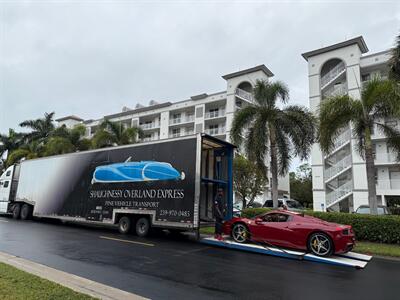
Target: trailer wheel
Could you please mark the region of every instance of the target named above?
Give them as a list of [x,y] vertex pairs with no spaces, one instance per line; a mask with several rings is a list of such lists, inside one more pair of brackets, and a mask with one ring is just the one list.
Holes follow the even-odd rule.
[[118,225],[118,229],[121,234],[126,234],[130,232],[131,230],[131,219],[129,217],[125,216],[124,216],[120,218]]
[[12,213],[13,219],[18,219],[20,218],[21,208],[20,204],[14,204]]
[[147,217],[142,217],[138,219],[136,223],[136,233],[139,237],[143,237],[147,236],[150,230],[150,223]]
[[22,220],[27,220],[31,218],[32,214],[32,209],[31,205],[25,204],[24,203],[21,209],[20,216]]

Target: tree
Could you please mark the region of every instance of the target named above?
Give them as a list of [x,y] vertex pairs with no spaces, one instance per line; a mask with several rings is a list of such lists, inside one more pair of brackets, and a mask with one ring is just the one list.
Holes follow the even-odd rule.
[[268,180],[266,174],[253,162],[247,159],[242,155],[238,154],[235,158],[233,164],[233,183],[235,192],[239,195],[243,203],[242,208],[243,209],[252,204],[257,196],[262,194],[265,190],[267,186]]
[[44,156],[48,156],[55,155],[63,154],[72,152],[76,151],[74,146],[68,138],[62,137],[51,137],[47,142],[44,147]]
[[290,172],[290,194],[292,198],[298,200],[305,207],[311,207],[313,202],[312,187],[312,178],[311,167],[307,164],[302,164],[297,168],[296,172]]
[[70,141],[70,142],[73,146],[73,151],[82,151],[90,149],[91,145],[91,141],[89,139],[83,138],[85,134],[86,130],[85,126],[81,124],[77,124],[79,125],[75,125],[72,129],[68,129],[65,125],[63,125],[57,128],[52,132],[51,136],[54,137],[59,137],[64,138]]
[[36,141],[43,143],[50,137],[55,128],[53,122],[54,112],[50,113],[45,113],[44,118],[40,118],[33,120],[27,120],[19,124],[22,127],[31,129],[31,132],[24,134],[24,140],[29,143],[29,142]]
[[294,156],[298,156],[302,159],[307,159],[310,153],[310,149],[314,141],[315,130],[315,119],[311,113],[307,108],[296,105],[288,106],[282,109],[277,106],[278,99],[284,104],[288,102],[289,92],[285,84],[279,81],[273,82],[258,80],[253,91],[254,97],[254,104],[248,106],[236,112],[232,125],[231,134],[232,141],[239,146],[244,145],[244,149],[248,158],[253,161],[265,172],[267,168],[265,164],[267,154],[270,154],[270,166],[272,178],[272,198],[274,207],[278,207],[278,174],[282,175],[286,174],[289,168],[291,160]]
[[100,148],[112,146],[117,145],[123,145],[132,144],[137,143],[138,137],[142,137],[143,131],[138,127],[130,127],[126,128],[120,123],[112,122],[108,120],[104,120],[100,125],[99,130],[95,133],[93,137],[92,142],[94,148]]
[[397,37],[395,46],[391,51],[391,57],[389,63],[389,77],[394,80],[396,81],[400,81],[400,33]]
[[23,135],[20,133],[15,132],[14,130],[10,128],[8,134],[0,134],[0,158],[1,156],[2,158],[6,151],[10,152],[18,148],[22,143],[22,139]]
[[353,129],[353,136],[357,141],[357,150],[361,156],[365,159],[366,165],[368,192],[368,198],[370,209],[372,214],[377,214],[377,205],[375,179],[375,169],[373,147],[371,136],[374,125],[387,136],[387,147],[398,152],[398,159],[400,159],[400,132],[396,128],[385,124],[385,119],[395,117],[400,117],[400,97],[398,88],[393,81],[374,78],[364,86],[361,92],[361,100],[355,99],[348,95],[332,97],[325,100],[321,103],[319,117],[320,122],[319,135],[319,140],[322,151],[327,154],[333,149],[335,140],[342,128],[347,127],[351,121]]

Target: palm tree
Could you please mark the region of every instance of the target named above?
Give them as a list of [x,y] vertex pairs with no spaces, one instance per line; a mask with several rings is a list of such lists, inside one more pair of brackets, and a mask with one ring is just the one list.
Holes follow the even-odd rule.
[[0,171],[5,165],[5,161],[11,152],[17,149],[22,143],[22,139],[23,135],[20,133],[15,132],[13,129],[9,129],[9,130],[8,134],[0,134]]
[[[59,127],[55,128],[51,135],[51,137],[56,137],[63,138],[67,140],[71,143],[73,147],[73,151],[82,151],[90,149],[91,145],[91,141],[88,139],[84,138],[85,132],[86,132],[86,128],[83,124],[79,124],[74,126],[74,127],[70,129],[63,125]],[[66,143],[65,141],[62,143]]]
[[391,79],[398,81],[400,81],[400,33],[397,37],[395,46],[392,50],[392,54],[389,63],[389,75]]
[[54,112],[50,113],[46,113],[44,114],[44,118],[39,118],[35,120],[27,120],[19,124],[22,128],[23,127],[31,129],[31,132],[24,134],[24,137],[25,141],[30,142],[34,141],[45,142],[50,136],[53,131],[54,131],[55,127],[53,123]]
[[270,156],[270,166],[272,178],[272,198],[274,207],[278,207],[278,175],[285,175],[289,168],[291,160],[294,156],[298,156],[302,159],[307,159],[310,153],[311,147],[314,141],[315,131],[315,119],[312,114],[307,108],[296,105],[288,106],[282,109],[277,106],[277,102],[280,101],[284,104],[288,102],[289,94],[287,86],[280,81],[270,82],[262,80],[258,80],[253,91],[254,97],[254,104],[248,106],[236,112],[232,123],[231,136],[232,141],[239,146],[243,145],[245,153],[249,159],[255,161],[258,166],[266,172],[267,168],[265,163],[268,152]]
[[125,128],[121,123],[113,122],[108,120],[104,120],[100,125],[99,130],[95,133],[93,137],[92,142],[94,148],[100,148],[107,147],[115,145],[122,145],[133,144],[138,141],[138,137],[142,137],[143,133],[142,129],[138,127],[131,127]]
[[389,80],[384,80],[375,78],[366,84],[361,93],[361,100],[355,99],[348,95],[332,97],[325,100],[320,104],[319,121],[319,140],[321,149],[324,153],[328,153],[333,149],[335,139],[344,127],[348,126],[351,121],[352,125],[353,136],[357,141],[357,150],[361,156],[365,159],[366,165],[368,192],[368,198],[371,214],[377,214],[377,207],[373,145],[371,137],[373,128],[375,126],[386,135],[388,147],[398,152],[398,159],[400,159],[400,133],[398,129],[385,124],[385,119],[396,117],[400,117],[400,95],[395,83]]

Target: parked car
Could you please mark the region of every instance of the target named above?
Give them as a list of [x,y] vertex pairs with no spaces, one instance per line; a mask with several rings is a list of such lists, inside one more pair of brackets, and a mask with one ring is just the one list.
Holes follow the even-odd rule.
[[[300,202],[296,201],[298,200],[284,198],[280,198],[279,200],[278,198],[278,207],[282,207],[285,205],[288,211],[297,211],[299,212],[305,209]],[[268,208],[272,208],[273,206],[273,202],[271,199],[267,199],[269,200],[266,200],[263,206],[264,207]]]
[[[360,205],[354,213],[361,214],[370,214],[370,209],[369,205]],[[378,215],[387,215],[391,214],[389,210],[386,206],[380,205],[378,205]]]
[[354,233],[350,225],[343,225],[327,222],[301,213],[279,210],[275,210],[252,218],[234,218],[224,223],[224,233],[232,236],[233,240],[239,243],[244,243],[248,241],[264,243],[269,246],[274,246],[309,251],[318,256],[327,256],[351,251],[355,243]]

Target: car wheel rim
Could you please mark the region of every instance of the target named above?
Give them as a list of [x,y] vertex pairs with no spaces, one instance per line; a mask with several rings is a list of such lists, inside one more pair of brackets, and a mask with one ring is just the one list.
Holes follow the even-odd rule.
[[146,224],[143,222],[142,221],[139,225],[139,229],[140,233],[144,233],[146,230]]
[[330,243],[329,238],[324,235],[318,234],[316,234],[311,238],[310,243],[311,248],[314,253],[322,256],[328,254],[330,251]]
[[127,231],[128,225],[126,221],[123,221],[121,225],[121,227],[123,231]]
[[247,231],[247,229],[242,225],[236,225],[233,230],[233,234],[234,240],[238,242],[242,242],[246,241]]

